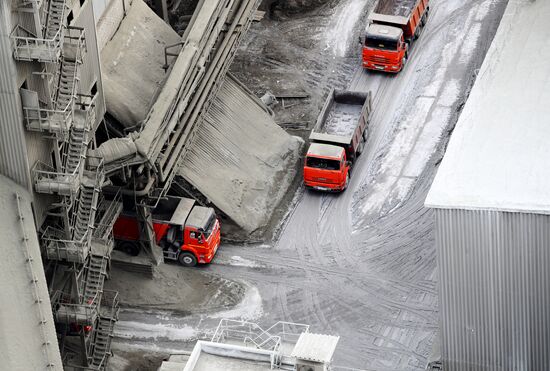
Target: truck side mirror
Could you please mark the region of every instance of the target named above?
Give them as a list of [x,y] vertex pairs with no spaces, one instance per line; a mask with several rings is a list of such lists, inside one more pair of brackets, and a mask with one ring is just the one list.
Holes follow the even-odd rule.
[[351,161],[347,161],[345,162],[346,166],[349,166],[347,167],[351,166]]

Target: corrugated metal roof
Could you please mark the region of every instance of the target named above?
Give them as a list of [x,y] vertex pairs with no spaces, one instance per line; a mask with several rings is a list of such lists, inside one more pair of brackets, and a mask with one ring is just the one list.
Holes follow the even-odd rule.
[[548,163],[550,156],[550,69],[548,63],[550,59],[550,24],[545,16],[550,16],[550,2],[521,0],[509,3],[501,24],[480,70],[475,84],[462,112],[426,201],[426,206],[441,208],[480,209],[539,213],[550,214],[550,167]]
[[302,333],[299,338],[290,356],[299,359],[312,361],[314,362],[327,363],[331,362],[336,347],[339,340],[339,336],[326,335],[310,333]]

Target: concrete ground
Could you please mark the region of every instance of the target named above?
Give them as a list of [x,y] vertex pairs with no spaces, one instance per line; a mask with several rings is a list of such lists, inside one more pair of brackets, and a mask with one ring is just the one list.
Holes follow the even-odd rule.
[[[371,90],[375,96],[370,136],[365,151],[354,168],[350,186],[345,193],[336,196],[298,190],[291,203],[276,239],[254,246],[222,246],[212,265],[189,271],[239,281],[244,287],[243,300],[232,309],[208,309],[183,315],[171,311],[149,310],[124,310],[116,329],[115,351],[133,352],[135,357],[192,348],[194,340],[211,336],[220,318],[245,318],[267,326],[279,320],[309,323],[312,331],[342,336],[334,360],[336,365],[369,370],[423,370],[437,332],[438,317],[432,214],[422,205],[455,123],[498,25],[507,0],[432,0],[429,23],[413,48],[406,68],[397,76],[366,72],[359,67],[359,46],[350,38],[343,38],[364,27],[366,10],[372,1],[346,0],[335,6],[326,5],[310,14],[296,16],[279,24],[268,21],[254,27],[248,43],[241,52],[246,57],[236,59],[243,65],[237,74],[255,91],[301,87],[312,96],[299,114],[313,121],[325,93],[332,86],[340,84],[358,90]],[[247,70],[246,52],[258,56],[251,64],[265,67]],[[262,44],[275,46],[264,49],[274,52],[272,56],[255,47]],[[269,27],[288,29],[285,34],[269,32]],[[296,120],[296,116],[280,114],[281,121]],[[119,362],[119,369],[131,369]]]

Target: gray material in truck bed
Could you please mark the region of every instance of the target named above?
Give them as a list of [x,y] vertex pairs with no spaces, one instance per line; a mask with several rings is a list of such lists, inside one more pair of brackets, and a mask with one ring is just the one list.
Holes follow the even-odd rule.
[[329,95],[319,116],[317,122],[310,135],[310,140],[312,141],[336,143],[346,145],[351,144],[354,135],[361,122],[362,114],[367,120],[370,109],[370,93],[348,91],[332,90]]
[[342,103],[337,103],[335,102],[324,124],[320,129],[320,133],[335,135],[339,135],[348,137],[353,134],[360,117],[362,109],[362,105],[357,105]]
[[412,11],[418,0],[380,0],[376,6],[373,11],[374,13],[386,15],[396,16],[409,17]]

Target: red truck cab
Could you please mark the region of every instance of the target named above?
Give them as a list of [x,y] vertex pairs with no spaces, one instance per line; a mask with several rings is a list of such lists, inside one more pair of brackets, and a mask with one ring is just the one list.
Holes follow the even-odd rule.
[[[185,198],[169,196],[165,200],[161,200],[156,208],[152,211],[155,242],[163,251],[164,258],[170,260],[178,260],[183,266],[193,266],[199,263],[210,263],[215,255],[220,243],[220,223],[212,208],[203,207],[196,205],[194,200]],[[135,256],[139,253],[140,228],[135,213],[124,211],[114,224],[113,231],[117,248]]]
[[408,56],[408,45],[405,41],[402,29],[376,24],[371,24],[367,29],[363,49],[363,67],[369,69],[396,73],[402,70]]
[[408,58],[409,49],[412,43],[420,34],[427,21],[429,11],[428,0],[380,0],[368,17],[369,23],[366,30],[362,54],[364,68],[374,70],[397,73],[402,70]]
[[324,191],[329,191],[336,192],[345,190],[349,183],[349,178],[350,164],[346,160],[346,152],[344,148],[339,146],[315,143],[311,143],[306,156],[304,168],[304,183],[306,187],[313,189]]

